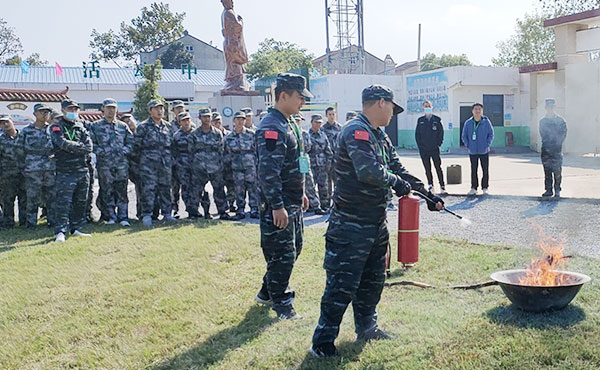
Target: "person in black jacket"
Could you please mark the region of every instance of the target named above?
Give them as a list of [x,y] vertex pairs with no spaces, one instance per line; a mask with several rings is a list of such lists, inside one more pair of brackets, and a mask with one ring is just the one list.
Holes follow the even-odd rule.
[[443,126],[440,117],[432,114],[433,110],[433,104],[428,100],[423,101],[423,107],[425,115],[420,117],[417,122],[417,126],[415,132],[415,138],[425,170],[428,183],[428,190],[433,192],[433,177],[431,169],[431,161],[433,161],[441,189],[441,193],[446,194],[443,172],[441,167],[440,148],[443,142],[444,132]]

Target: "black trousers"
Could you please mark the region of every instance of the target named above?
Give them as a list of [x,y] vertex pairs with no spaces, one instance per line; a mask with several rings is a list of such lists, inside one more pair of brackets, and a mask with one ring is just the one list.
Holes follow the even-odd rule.
[[481,184],[482,189],[487,189],[489,186],[489,153],[482,155],[470,155],[471,169],[471,189],[477,189],[479,185],[478,180],[478,164],[481,163],[483,174]]
[[436,171],[440,186],[443,187],[445,186],[442,168],[441,167],[441,163],[440,152],[438,151],[436,152],[420,152],[420,154],[425,171],[428,182],[428,185],[433,185],[433,176],[431,166],[432,161]]

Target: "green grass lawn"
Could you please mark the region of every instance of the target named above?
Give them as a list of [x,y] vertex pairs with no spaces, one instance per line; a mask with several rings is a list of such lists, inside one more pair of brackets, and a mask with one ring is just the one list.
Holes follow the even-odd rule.
[[[325,281],[321,265],[324,252],[323,229],[306,228],[305,247],[292,277],[292,285],[297,290],[296,309],[305,319],[291,322],[276,320],[273,312],[254,303],[253,297],[259,287],[265,264],[259,246],[258,226],[198,222],[145,230],[136,227],[126,230],[117,227],[97,226],[91,239],[73,238],[60,245],[52,243],[47,230],[0,232],[0,368],[122,368],[309,369],[460,368],[525,368],[588,369],[600,367],[600,293],[598,279],[600,266],[597,260],[575,257],[567,265],[569,269],[585,273],[593,278],[565,311],[543,314],[527,314],[513,308],[497,286],[468,291],[406,287],[385,288],[379,307],[379,325],[397,337],[393,340],[362,345],[354,343],[355,336],[350,307],[345,318],[337,344],[342,356],[329,360],[315,360],[307,353],[319,312],[319,304]],[[406,273],[395,270],[391,280],[416,280],[440,286],[486,281],[492,271],[521,267],[538,253],[533,249],[475,245],[460,241],[425,239],[421,241],[421,262]]]

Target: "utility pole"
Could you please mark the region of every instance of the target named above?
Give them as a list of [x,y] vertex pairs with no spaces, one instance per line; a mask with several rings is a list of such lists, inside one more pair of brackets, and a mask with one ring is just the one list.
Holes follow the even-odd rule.
[[421,25],[419,22],[418,29],[418,56],[417,54],[418,62],[418,72],[422,71],[421,70]]

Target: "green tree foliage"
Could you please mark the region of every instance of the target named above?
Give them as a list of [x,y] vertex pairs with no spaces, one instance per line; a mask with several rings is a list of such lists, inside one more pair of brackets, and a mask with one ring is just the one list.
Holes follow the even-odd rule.
[[548,17],[540,13],[535,13],[531,15],[525,14],[524,19],[517,19],[516,29],[516,33],[506,40],[502,41],[497,44],[498,54],[497,58],[492,58],[492,62],[498,66],[515,67],[528,65],[548,63],[554,61],[554,30],[543,27],[543,22]]
[[421,71],[426,71],[441,68],[455,66],[468,66],[472,65],[468,58],[465,54],[457,55],[448,55],[444,54],[438,57],[433,53],[427,53],[421,60]]
[[158,81],[162,78],[161,73],[162,65],[159,59],[152,65],[148,64],[143,67],[142,73],[145,80],[136,90],[134,102],[134,110],[136,118],[140,121],[146,120],[149,116],[147,105],[150,100],[155,99],[165,100],[158,94]]
[[170,45],[165,52],[160,55],[160,59],[164,69],[176,69],[181,68],[182,65],[186,64],[190,65],[193,61],[193,55],[186,50],[185,49],[185,45],[181,42],[175,42]]
[[91,40],[89,45],[92,50],[91,57],[100,60],[113,60],[120,58],[130,61],[134,60],[140,52],[148,52],[168,44],[183,36],[184,31],[183,24],[185,13],[174,13],[170,10],[169,5],[161,2],[154,2],[150,6],[141,8],[141,15],[133,19],[129,23],[121,22],[119,35],[110,28],[108,32],[100,33],[94,28],[91,33]]
[[593,9],[600,8],[600,0],[539,0],[540,3],[544,12],[548,14],[552,17],[556,17],[561,16],[578,13]]
[[1,61],[15,55],[19,54],[22,50],[22,45],[19,38],[15,33],[13,28],[8,26],[7,22],[4,19],[0,18],[0,61]]
[[247,72],[251,80],[271,76],[297,68],[312,68],[312,64],[313,54],[307,54],[307,50],[302,48],[295,44],[287,42],[276,41],[275,39],[266,39],[260,43],[258,51],[250,56],[250,60],[246,67]]
[[[41,59],[39,53],[34,53],[25,59],[29,64],[31,66],[40,66],[47,65],[49,61],[43,60]],[[11,58],[7,59],[5,63],[7,65],[12,65],[17,66],[21,64],[23,60],[21,56],[16,55]]]

